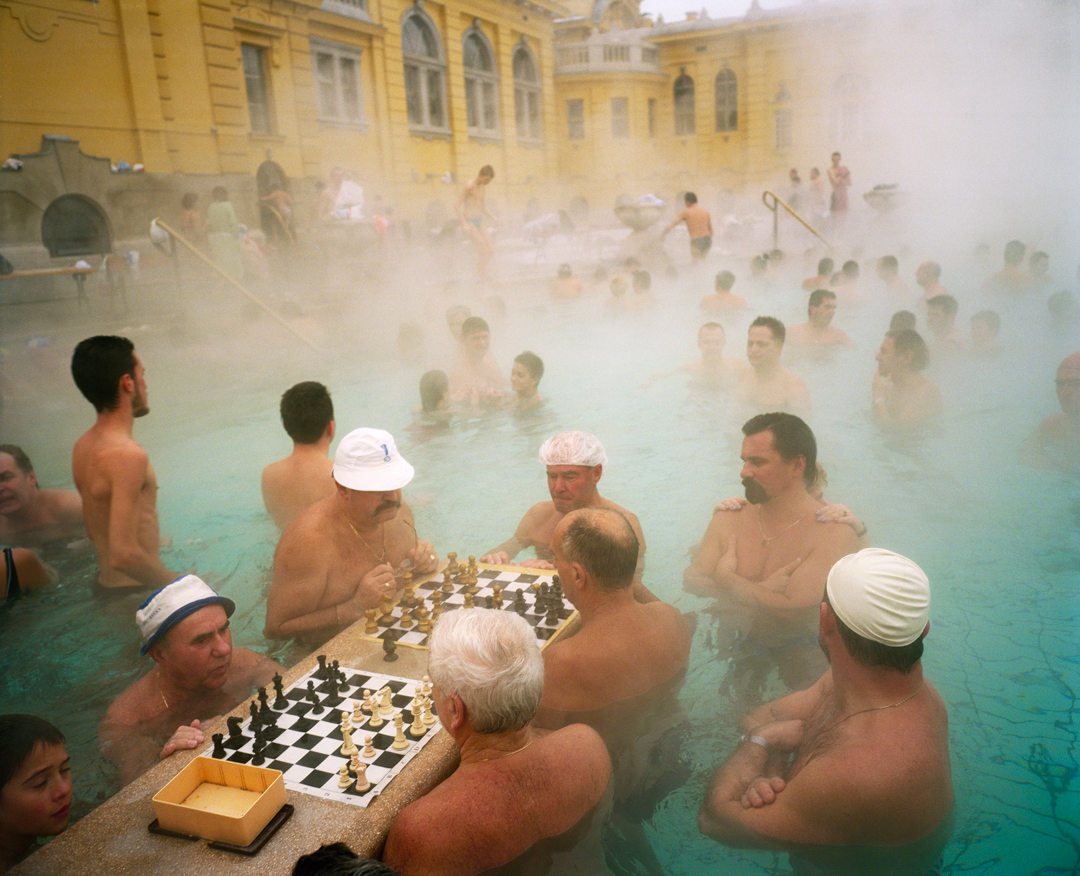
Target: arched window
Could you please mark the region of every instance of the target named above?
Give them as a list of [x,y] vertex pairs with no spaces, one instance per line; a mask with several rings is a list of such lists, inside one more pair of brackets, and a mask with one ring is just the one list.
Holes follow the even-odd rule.
[[513,56],[513,69],[515,112],[517,135],[520,140],[540,141],[542,137],[541,110],[541,82],[537,63],[533,54],[523,39],[515,49]]
[[683,70],[675,82],[673,89],[675,136],[693,135],[695,131],[694,100],[694,81]]
[[727,132],[737,130],[737,82],[735,73],[726,67],[717,74],[714,87],[715,93],[715,132]]
[[413,7],[404,16],[401,27],[408,120],[411,129],[423,131],[428,130],[443,132],[448,131],[445,92],[446,66],[441,41],[433,21],[419,7]]
[[463,39],[463,61],[468,131],[470,135],[492,137],[498,135],[498,77],[494,60],[494,53],[489,42],[476,22],[466,32]]

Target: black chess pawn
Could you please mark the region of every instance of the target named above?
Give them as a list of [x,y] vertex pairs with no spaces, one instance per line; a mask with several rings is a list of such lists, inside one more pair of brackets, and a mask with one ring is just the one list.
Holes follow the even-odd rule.
[[312,703],[312,707],[309,711],[313,714],[319,714],[323,711],[320,702],[319,697],[315,689],[313,681],[309,680],[307,684],[307,700]]
[[261,725],[260,713],[259,708],[256,702],[252,701],[249,706],[250,724],[250,728],[253,730]]
[[399,658],[396,654],[396,643],[390,636],[383,639],[384,662],[393,662]]
[[333,698],[337,697],[339,692],[338,690],[339,682],[336,674],[331,670],[329,673],[329,677],[326,683],[325,690],[328,697]]
[[227,720],[227,724],[230,738],[234,739],[242,736],[241,725],[241,718],[237,717],[229,717]]
[[219,733],[212,734],[213,746],[212,756],[213,758],[222,759],[226,758],[227,754],[223,744],[223,734]]
[[550,625],[557,626],[560,620],[559,613],[558,603],[550,602],[546,617],[546,622]]

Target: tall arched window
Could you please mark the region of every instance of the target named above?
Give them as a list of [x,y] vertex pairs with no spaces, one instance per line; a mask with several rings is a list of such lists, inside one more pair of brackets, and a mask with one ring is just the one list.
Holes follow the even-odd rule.
[[717,74],[714,87],[715,93],[715,132],[727,132],[737,130],[737,82],[735,73],[726,67]]
[[419,7],[413,7],[404,16],[401,27],[408,120],[412,130],[444,132],[448,131],[445,92],[446,64],[441,41],[433,21]]
[[491,137],[498,136],[498,77],[494,60],[494,54],[489,41],[475,21],[473,26],[467,30],[463,38],[463,61],[468,131],[470,135]]
[[693,135],[695,131],[694,102],[694,81],[683,70],[674,83],[673,91],[675,136]]
[[520,140],[538,141],[542,139],[541,108],[541,82],[537,63],[533,54],[523,39],[515,49],[513,56],[513,69],[515,112],[517,135]]

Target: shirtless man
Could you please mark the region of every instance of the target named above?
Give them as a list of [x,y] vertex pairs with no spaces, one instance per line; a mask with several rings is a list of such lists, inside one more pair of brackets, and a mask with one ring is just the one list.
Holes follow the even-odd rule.
[[68,490],[40,490],[31,461],[19,446],[0,443],[0,540],[11,545],[37,547],[50,541],[84,534],[82,500],[78,493]]
[[567,513],[559,523],[553,536],[554,562],[564,594],[579,613],[582,627],[573,635],[544,649],[545,682],[537,722],[542,726],[561,727],[567,713],[592,711],[645,693],[681,673],[687,665],[692,633],[679,611],[660,600],[642,604],[635,599],[633,589],[638,551],[637,537],[624,515],[608,508],[584,508]]
[[722,355],[726,344],[725,331],[719,322],[707,322],[699,329],[697,345],[702,358],[686,364],[677,370],[654,376],[644,383],[646,387],[657,380],[681,373],[689,374],[693,385],[706,389],[719,389],[728,390],[733,388],[740,372],[740,364],[737,360],[726,358]]
[[661,239],[677,225],[685,221],[688,230],[691,255],[694,260],[703,260],[707,255],[711,247],[713,231],[709,212],[699,204],[695,193],[687,191],[684,195],[685,208],[676,217],[664,230],[661,234]]
[[409,569],[416,576],[436,571],[437,557],[431,543],[418,539],[411,511],[402,500],[401,489],[411,481],[415,470],[400,455],[390,434],[382,430],[361,427],[345,436],[338,445],[332,470],[335,493],[303,510],[283,532],[275,552],[272,580],[267,602],[265,635],[274,639],[299,635],[319,645],[362,617],[365,610],[378,607],[382,595],[393,596],[397,587],[396,576]]
[[916,283],[923,291],[923,304],[938,295],[947,294],[947,290],[940,283],[941,268],[938,263],[931,261],[921,263],[915,272]]
[[805,323],[796,325],[787,330],[786,339],[789,344],[804,347],[824,347],[850,344],[850,339],[844,331],[831,325],[836,309],[836,293],[825,289],[817,289],[810,296],[808,306],[809,320]]
[[892,255],[885,255],[878,259],[876,266],[876,273],[886,293],[906,300],[910,296],[910,291],[907,285],[899,276],[899,266],[897,258]]
[[909,425],[924,422],[935,417],[941,412],[942,400],[937,386],[922,373],[929,363],[929,353],[925,343],[917,332],[910,328],[887,332],[876,358],[878,365],[872,385],[874,415],[883,423]]
[[748,332],[747,349],[748,366],[742,366],[736,390],[739,402],[750,411],[782,410],[808,417],[811,407],[809,392],[802,380],[780,363],[786,332],[783,323],[773,317],[760,316],[752,322]]
[[485,217],[494,223],[498,220],[487,210],[485,199],[485,189],[494,177],[494,171],[491,165],[484,165],[473,180],[466,184],[457,201],[456,210],[463,231],[476,245],[478,256],[478,272],[480,277],[486,277],[487,266],[493,254],[493,246],[484,223]]
[[939,694],[925,678],[920,660],[929,623],[930,590],[926,576],[914,562],[888,551],[870,548],[840,559],[828,573],[825,597],[818,610],[820,642],[832,665],[813,687],[766,704],[743,719],[747,733],[711,781],[698,817],[701,832],[728,846],[788,850],[794,867],[800,861],[812,866],[805,872],[931,873],[949,834],[954,797],[950,769],[947,710]]
[[818,262],[816,275],[803,280],[801,285],[804,290],[810,291],[827,286],[831,281],[834,270],[834,262],[832,258],[824,257]]
[[335,432],[335,425],[332,400],[325,386],[319,382],[309,381],[294,385],[282,395],[280,406],[281,419],[286,432],[293,441],[293,452],[287,457],[263,468],[261,485],[264,504],[278,528],[283,530],[304,508],[333,493],[332,462],[327,454]]
[[933,339],[931,349],[936,358],[949,358],[966,351],[967,345],[962,333],[956,328],[955,321],[958,311],[958,303],[953,296],[946,294],[935,296],[926,301],[927,310],[926,325]]
[[1020,293],[1028,291],[1032,288],[1032,280],[1030,275],[1024,271],[1022,266],[1026,253],[1026,245],[1020,240],[1011,240],[1006,244],[1003,255],[1004,264],[1001,270],[987,278],[982,285],[982,290],[990,292]]
[[700,308],[707,311],[717,311],[746,309],[749,305],[745,299],[730,292],[736,279],[730,271],[720,271],[715,278],[715,292],[710,295],[704,296],[699,303]]
[[846,219],[848,208],[848,190],[851,184],[851,177],[849,169],[841,163],[841,155],[838,151],[831,154],[831,165],[827,170],[828,179],[832,187],[831,212],[834,228],[842,231]]
[[464,876],[484,872],[512,873],[547,872],[552,853],[559,850],[561,862],[568,864],[567,854],[578,863],[573,872],[590,873],[605,870],[597,835],[602,828],[605,795],[612,770],[606,746],[595,731],[579,723],[549,733],[529,725],[544,689],[544,667],[537,641],[528,623],[511,612],[487,609],[462,609],[441,615],[432,633],[429,657],[432,697],[440,721],[460,752],[460,764],[449,778],[399,813],[390,828],[382,856],[385,863],[410,876]]
[[244,648],[233,649],[228,619],[236,608],[232,600],[220,596],[197,576],[187,575],[158,590],[137,609],[136,620],[143,637],[142,655],[150,654],[156,666],[114,700],[99,727],[100,752],[117,766],[123,786],[154,764],[180,750],[195,748],[205,740],[201,725],[235,708],[257,688],[266,685],[282,667],[265,656]]
[[1027,440],[1023,459],[1035,465],[1074,471],[1080,470],[1080,352],[1076,352],[1062,359],[1056,374],[1056,390],[1061,412],[1045,418],[1032,436]]
[[144,367],[129,339],[113,336],[96,336],[81,341],[75,349],[70,367],[76,384],[98,413],[96,423],[78,439],[73,450],[73,478],[82,500],[87,533],[95,546],[100,568],[97,583],[104,588],[162,587],[178,577],[162,565],[159,554],[160,536],[156,505],[157,479],[147,453],[133,439],[133,420],[149,413],[147,386]]
[[732,619],[741,626],[738,662],[749,665],[767,658],[771,666],[779,665],[782,680],[792,689],[808,686],[820,672],[814,640],[817,610],[828,571],[837,559],[858,549],[858,540],[850,526],[838,526],[816,519],[820,504],[809,492],[817,476],[817,448],[813,433],[800,418],[786,413],[770,413],[753,417],[743,427],[741,479],[750,505],[738,511],[714,514],[702,539],[698,553],[685,575],[685,589],[699,596],[720,598],[731,607]]
[[582,508],[607,508],[619,512],[629,521],[640,545],[637,574],[640,579],[645,545],[640,523],[634,514],[601,496],[596,488],[608,459],[603,447],[594,435],[578,431],[559,433],[544,442],[539,449],[539,460],[546,466],[548,487],[552,500],[537,503],[526,512],[512,537],[488,552],[480,561],[498,565],[508,565],[523,549],[533,547],[538,559],[525,561],[517,565],[536,568],[554,569],[552,541],[557,526],[569,512]]
[[493,407],[500,403],[505,385],[505,380],[490,351],[491,336],[489,327],[485,320],[477,316],[469,316],[462,324],[462,341],[459,355],[449,375],[450,398],[452,402],[473,407]]

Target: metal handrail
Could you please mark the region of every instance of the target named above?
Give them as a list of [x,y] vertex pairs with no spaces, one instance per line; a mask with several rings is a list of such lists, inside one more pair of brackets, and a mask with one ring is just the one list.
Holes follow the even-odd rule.
[[[764,190],[762,197],[764,205],[774,213],[774,224],[773,247],[778,248],[778,214],[777,205],[782,206],[799,222],[809,231],[832,250],[832,245],[797,213],[794,209],[773,192],[769,190]],[[773,204],[769,203],[768,197],[773,198]]]

